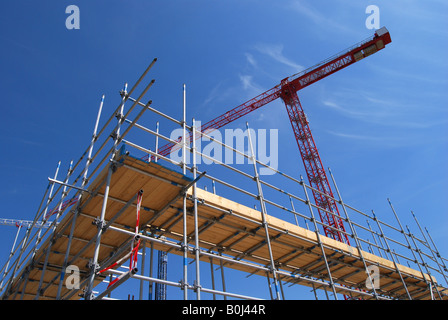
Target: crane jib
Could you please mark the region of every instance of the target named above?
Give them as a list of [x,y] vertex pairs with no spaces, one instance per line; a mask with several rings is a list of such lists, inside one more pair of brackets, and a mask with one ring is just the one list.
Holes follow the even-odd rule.
[[[250,100],[230,110],[218,117],[204,124],[201,128],[201,132],[205,133],[211,130],[218,129],[243,116],[279,98],[285,103],[296,140],[309,181],[314,190],[313,194],[315,202],[318,207],[319,214],[324,226],[325,235],[339,241],[349,244],[349,240],[341,218],[327,177],[316,145],[311,133],[308,122],[297,95],[297,91],[330,75],[383,49],[392,40],[386,28],[381,28],[375,32],[374,36],[367,39],[301,72],[283,80],[278,85]],[[179,143],[170,143],[159,149],[159,154],[166,156],[180,147]],[[189,132],[189,141],[193,138]]]

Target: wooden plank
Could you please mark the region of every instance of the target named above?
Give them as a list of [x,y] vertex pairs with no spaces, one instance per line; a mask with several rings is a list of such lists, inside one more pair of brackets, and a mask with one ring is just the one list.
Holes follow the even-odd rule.
[[[179,173],[155,163],[147,163],[124,154],[111,178],[110,196],[108,200],[105,220],[109,221],[139,190],[143,190],[140,231],[143,227],[158,228],[160,234],[164,234],[169,242],[180,243],[183,237],[183,201],[180,197],[173,205],[151,222],[158,211],[170,203],[191,180]],[[266,241],[266,234],[262,222],[261,212],[221,196],[197,188],[199,237],[201,250],[221,250],[225,256],[261,266],[269,265],[269,253]],[[267,215],[266,220],[268,224],[273,256],[282,271],[291,272],[309,273],[314,276],[328,279],[328,273],[314,232],[275,217]],[[364,265],[356,248],[321,235],[326,255],[331,265],[331,273],[336,282],[357,286],[365,282],[366,276]],[[77,217],[74,237],[70,252],[71,257],[82,251],[89,240],[95,237],[97,229],[91,222],[100,215],[103,203],[104,183],[107,172],[107,166],[89,186],[90,191],[98,191],[93,196],[82,196],[80,203],[82,214]],[[382,284],[386,289],[380,293],[386,295],[395,290],[395,295],[405,295],[404,289],[393,262],[375,255],[363,251],[362,254],[369,265],[377,265],[380,270]],[[70,212],[64,216],[57,229],[58,234],[65,236],[56,238],[49,259],[51,267],[43,278],[45,283],[51,282],[62,264],[70,226],[63,231],[64,227],[69,226],[74,212]],[[100,263],[105,261],[131,236],[108,229],[101,238]],[[408,287],[416,297],[423,297],[426,289],[425,281],[430,279],[428,275],[398,264],[399,271],[405,276]],[[136,223],[136,211],[134,202],[115,222],[116,226],[133,231]],[[35,294],[42,271],[36,267],[29,274],[31,280],[25,289],[25,297],[31,297]],[[188,200],[187,230],[190,237],[190,245],[194,244],[194,218],[191,212],[193,205],[192,198],[192,188],[187,192]],[[265,272],[251,265],[242,265],[235,262],[225,262],[225,266],[246,272],[265,276]],[[94,246],[90,245],[74,263],[80,266],[81,272],[88,273],[86,263],[93,255]],[[44,294],[41,298],[50,299],[56,297],[58,278]],[[48,238],[37,253],[38,260],[36,266],[43,263],[43,253],[50,243]],[[167,245],[154,243],[155,250],[168,250],[172,248]],[[345,288],[339,288],[338,292],[349,294]],[[169,250],[175,254],[183,254],[178,250]],[[201,256],[201,260],[209,261],[209,257]],[[311,286],[308,282],[300,281],[301,284]],[[150,220],[152,225],[145,225]],[[102,279],[98,278],[96,284]],[[80,298],[75,295],[73,299]]]

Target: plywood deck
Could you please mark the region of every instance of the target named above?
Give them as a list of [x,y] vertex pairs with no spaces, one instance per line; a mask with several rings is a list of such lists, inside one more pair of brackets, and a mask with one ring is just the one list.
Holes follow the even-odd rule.
[[[152,162],[148,164],[130,156],[122,155],[112,178],[105,220],[109,221],[139,190],[143,190],[140,231],[144,228],[149,231],[158,230],[158,235],[164,235],[168,242],[179,244],[182,240],[183,228],[182,210],[184,202],[178,193],[192,180],[179,173]],[[260,212],[215,194],[197,188],[199,237],[202,250],[216,251],[220,250],[224,256],[240,261],[251,262],[254,266],[243,265],[232,262],[225,262],[225,266],[247,272],[265,276],[265,272],[254,267],[256,265],[265,266],[269,265],[269,254]],[[274,259],[281,271],[328,280],[328,274],[315,233],[272,216],[268,216],[267,220]],[[76,220],[76,226],[70,252],[70,260],[79,253],[79,256],[70,263],[79,267],[84,280],[88,272],[87,264],[93,256],[94,245],[85,246],[96,236],[97,228],[91,222],[100,215],[104,197],[107,168],[89,186],[92,195],[83,197],[80,202],[81,213]],[[357,249],[326,237],[321,236],[332,277],[340,286],[337,291],[344,294],[350,294],[344,287],[358,287],[363,291],[366,278],[365,268]],[[59,280],[57,275],[63,264],[73,212],[71,210],[57,226],[59,236],[55,240],[52,246],[43,286],[46,290],[41,295],[41,299],[55,299]],[[406,298],[406,293],[396,267],[393,262],[366,252],[361,253],[369,265],[376,265],[381,273],[379,294],[396,298]],[[23,299],[32,299],[36,294],[41,275],[44,258],[43,251],[51,243],[47,240],[41,247],[36,256],[36,261],[29,273],[25,288],[23,281],[16,280],[12,286],[20,288],[17,295],[7,297],[11,299],[19,299],[23,291]],[[413,299],[429,299],[430,295],[425,280],[429,281],[429,276],[418,271],[398,264],[399,270]],[[124,244],[131,239],[129,235],[112,230],[108,230],[102,235],[99,262],[101,266],[106,266],[109,258]],[[131,231],[135,229],[136,215],[135,205],[132,205],[115,221],[114,225]],[[187,226],[190,244],[194,244],[194,218],[191,212],[193,204],[191,187],[187,194],[188,198],[187,205],[190,212],[187,217]],[[155,243],[154,248],[176,254],[183,254],[167,245]],[[62,285],[62,296],[67,298],[71,291]],[[294,281],[294,279],[280,275],[283,281]],[[310,285],[307,281],[295,281],[302,285]],[[70,299],[79,299],[79,295],[73,295]],[[209,261],[208,257],[202,256],[201,259]],[[97,277],[96,285],[103,278]],[[23,269],[21,275],[26,275]]]

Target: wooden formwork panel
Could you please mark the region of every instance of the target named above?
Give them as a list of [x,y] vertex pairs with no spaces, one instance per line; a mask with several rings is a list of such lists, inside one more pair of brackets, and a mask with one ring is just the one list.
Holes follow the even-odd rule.
[[[359,252],[356,248],[320,235],[324,256],[316,233],[267,214],[266,219],[273,258],[279,270],[286,273],[307,276],[328,282],[330,273],[334,282],[341,285],[335,290],[346,295],[351,293],[343,286],[365,290],[366,274],[361,254],[368,265],[374,265],[379,268],[381,284],[378,293],[385,296],[404,298],[406,294],[400,274],[414,299],[427,299],[431,297],[426,282],[430,279],[428,275],[363,251]],[[145,229],[150,236],[165,236],[165,243],[153,242],[154,248],[181,255],[182,251],[168,244],[179,246],[183,239],[183,199],[181,192],[192,180],[179,173],[153,162],[148,163],[122,153],[112,174],[104,221],[110,221],[141,189],[143,193],[139,230]],[[266,271],[259,269],[270,265],[270,252],[266,241],[267,237],[261,212],[220,196],[196,188],[199,238],[201,250],[209,252],[220,252],[231,261],[224,261],[224,266],[265,276]],[[55,299],[59,282],[59,273],[63,265],[74,212],[70,210],[57,226],[54,240],[47,239],[37,252],[35,261],[28,274],[23,269],[12,285],[17,293],[6,298],[19,300],[23,291],[23,299],[32,299],[36,294],[44,265],[46,249],[51,245],[46,271],[42,280],[44,291],[40,294],[40,299]],[[94,244],[98,229],[92,222],[101,215],[109,167],[107,166],[88,187],[89,194],[85,193],[78,204],[80,210],[77,216],[68,262],[79,267],[83,281],[89,273],[88,264],[94,254]],[[104,268],[130,251],[127,247],[121,254],[114,254],[133,240],[131,235],[109,229],[102,234],[98,262]],[[136,200],[113,222],[114,226],[133,232],[136,225]],[[187,231],[190,247],[195,243],[194,232],[193,187],[187,190]],[[280,277],[284,281],[310,286],[311,282],[286,276],[282,273]],[[62,285],[62,297],[68,297],[71,292]],[[95,285],[102,282],[103,276],[96,276]],[[209,261],[210,257],[201,254],[200,260]],[[69,299],[79,299],[79,295],[73,295]],[[358,293],[353,296],[370,297]],[[241,265],[237,261],[246,262]],[[329,290],[328,286],[321,289]]]

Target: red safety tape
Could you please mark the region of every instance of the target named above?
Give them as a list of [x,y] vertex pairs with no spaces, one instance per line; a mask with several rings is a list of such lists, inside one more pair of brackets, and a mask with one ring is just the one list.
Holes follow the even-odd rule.
[[130,267],[128,268],[132,269],[136,267],[138,258],[138,252],[140,243],[140,239],[132,250],[131,258],[130,259]]
[[[138,194],[137,199],[136,221],[135,234],[135,236],[137,236],[139,231],[140,213],[142,198],[142,193],[141,190]],[[130,265],[130,269],[132,269],[136,267],[137,263],[139,244],[140,246],[140,241],[139,239],[135,247],[136,248],[132,248],[131,253]]]
[[117,278],[110,282],[108,286],[106,287],[108,288],[120,279],[118,276]]
[[[138,240],[134,248],[134,242],[132,242],[131,247],[131,252],[127,255],[121,259],[109,266],[98,272],[102,273],[116,266],[125,258],[130,257],[130,261],[129,270],[130,270],[136,267],[138,258],[138,252],[141,240]],[[138,193],[137,201],[136,224],[135,230],[135,234],[137,237],[139,227],[140,215],[140,211],[142,199],[142,192]],[[120,277],[117,277],[117,278],[110,282],[107,288],[108,288],[120,279]]]

